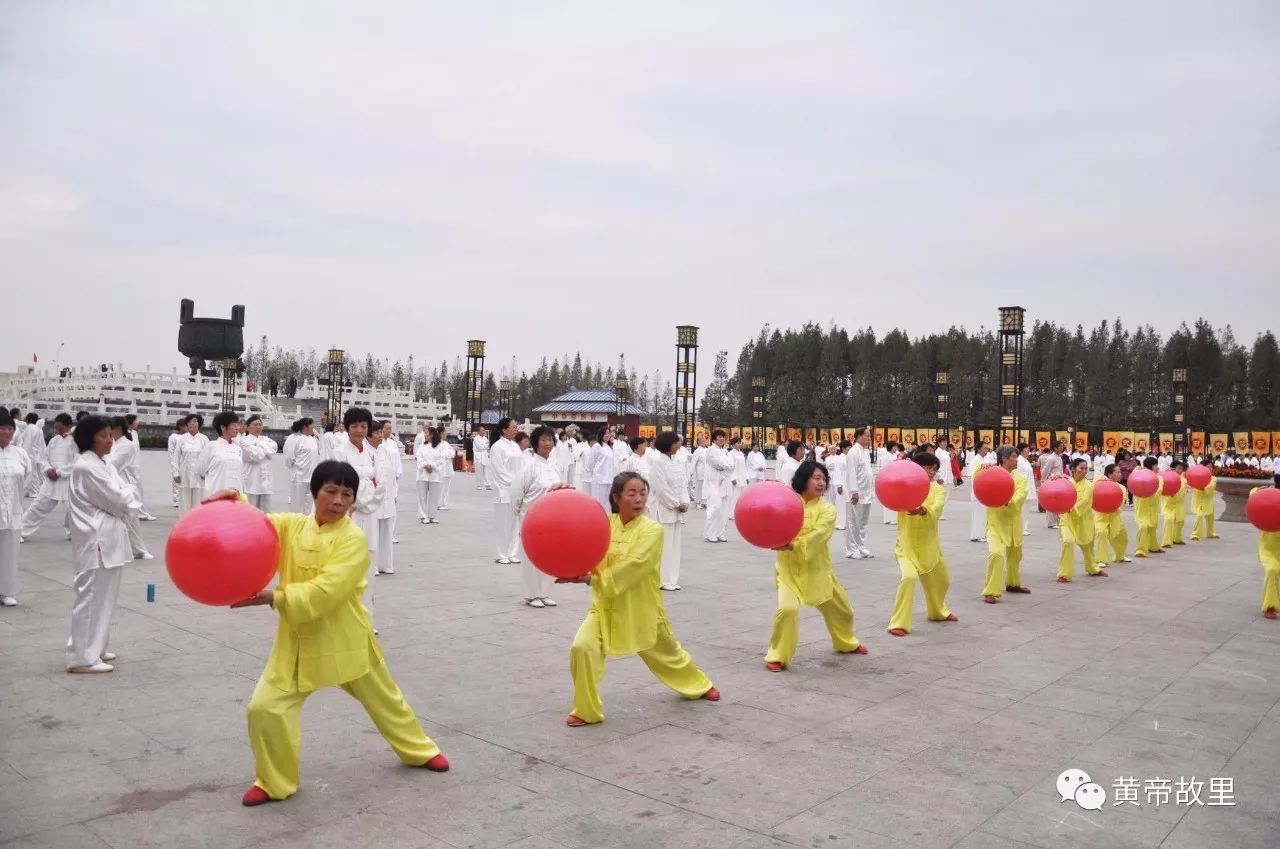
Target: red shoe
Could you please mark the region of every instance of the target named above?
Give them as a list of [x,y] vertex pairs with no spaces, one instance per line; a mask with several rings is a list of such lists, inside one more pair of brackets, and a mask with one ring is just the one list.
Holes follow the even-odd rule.
[[720,691],[714,687],[713,687],[703,694],[702,699],[713,702],[719,701],[721,697]]
[[864,655],[868,654],[869,652],[865,645],[860,644],[857,648],[847,651],[840,653],[850,653]]
[[1104,569],[1099,569],[1099,572],[1093,573],[1092,577],[1102,577],[1104,578],[1109,577],[1109,573]]
[[248,807],[258,806],[269,802],[274,801],[264,790],[256,785],[252,785],[245,793],[242,798],[242,805]]
[[1064,584],[1070,583],[1072,579],[1060,576],[1056,578],[1057,583]]
[[570,727],[581,727],[589,724],[584,720],[572,714],[566,718],[566,724]]
[[449,760],[441,753],[427,761],[422,766],[427,769],[434,772],[447,772],[450,768]]
[[766,662],[766,667],[768,671],[775,672],[779,672],[783,671],[784,667],[780,662]]
[[1275,608],[1270,608],[1263,614],[1265,618],[1273,620],[1277,618],[1277,612]]
[[1000,601],[996,596],[992,595],[984,595],[984,602],[990,604],[996,604]]
[[943,621],[950,622],[954,622],[959,621],[957,616],[953,613],[948,615]]
[[887,630],[891,635],[897,637],[904,637],[907,635],[907,631],[905,629],[897,628]]
[[1027,587],[1019,585],[1020,586],[1007,586],[1006,591],[1011,593],[1026,594],[1030,594],[1031,590]]

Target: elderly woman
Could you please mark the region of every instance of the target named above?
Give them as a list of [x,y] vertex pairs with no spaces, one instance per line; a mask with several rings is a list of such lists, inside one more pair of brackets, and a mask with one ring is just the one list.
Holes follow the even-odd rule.
[[115,466],[105,460],[113,447],[112,424],[105,417],[87,416],[77,424],[73,439],[80,453],[70,475],[69,502],[73,555],[77,572],[74,582],[75,597],[71,618],[71,634],[67,649],[67,671],[73,673],[109,673],[115,668],[107,661],[115,660],[115,655],[107,651],[110,624],[121,581],[121,567],[134,559],[130,543],[127,520],[141,509],[135,489],[124,481]]
[[18,559],[22,517],[22,498],[27,479],[32,473],[33,464],[26,451],[15,443],[15,422],[6,411],[0,409],[0,605],[8,607],[15,606],[18,592]]
[[[533,431],[530,439],[534,447],[534,453],[530,461],[526,462],[512,485],[512,499],[517,515],[517,528],[521,525],[524,517],[534,502],[551,490],[568,487],[551,461],[556,439],[553,429],[545,426],[540,426]],[[526,605],[537,608],[556,607],[556,602],[549,596],[554,579],[539,570],[526,560],[522,565],[524,596]]]
[[237,441],[241,449],[244,472],[245,492],[251,504],[264,512],[269,511],[271,497],[273,493],[272,458],[278,451],[278,445],[272,438],[263,435],[263,421],[259,415],[251,415],[246,421],[245,425],[247,432],[239,437]]
[[208,437],[201,432],[203,425],[203,418],[197,414],[193,414],[185,419],[184,430],[175,447],[173,473],[178,487],[181,514],[185,514],[199,504],[204,494],[204,486],[198,470],[198,465],[204,449],[209,443]]
[[775,568],[778,603],[765,662],[770,671],[779,672],[788,667],[797,648],[799,633],[799,609],[801,604],[817,608],[823,617],[836,652],[864,654],[869,653],[854,634],[854,613],[845,590],[833,571],[829,547],[835,524],[835,508],[823,497],[830,481],[825,466],[813,460],[806,460],[797,467],[790,481],[792,487],[804,500],[804,517],[801,529],[793,541],[778,549]]
[[[113,443],[107,459],[109,463],[115,467],[121,480],[132,490],[132,495],[141,508],[142,500],[142,489],[140,483],[140,470],[137,458],[139,449],[134,439],[134,434],[124,417],[113,417],[110,421]],[[139,526],[143,513],[131,511],[126,519],[127,532],[134,557],[141,560],[151,560],[155,557],[148,551]]]

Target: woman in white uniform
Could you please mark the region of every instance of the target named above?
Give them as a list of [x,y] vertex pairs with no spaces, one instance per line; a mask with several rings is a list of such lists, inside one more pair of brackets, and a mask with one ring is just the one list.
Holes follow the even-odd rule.
[[[111,432],[113,444],[108,454],[108,462],[114,467],[123,483],[130,488],[133,499],[141,506],[141,491],[137,484],[139,467],[137,462],[138,446],[133,440],[133,432],[129,429],[126,419],[122,417],[114,417],[111,421]],[[141,560],[151,560],[155,558],[148,550],[140,532],[141,510],[140,506],[138,511],[129,511],[125,518],[127,534],[134,558]]]
[[105,417],[87,416],[77,424],[74,440],[81,452],[71,472],[69,491],[73,555],[77,572],[74,582],[75,597],[71,615],[71,633],[66,652],[66,669],[72,673],[109,673],[116,656],[107,650],[110,624],[119,591],[122,567],[132,559],[126,520],[142,509],[132,489],[106,459],[112,448],[111,424]]
[[204,496],[203,481],[199,474],[198,468],[200,459],[205,449],[209,444],[209,439],[201,430],[203,426],[203,418],[196,413],[187,417],[184,426],[184,433],[180,436],[175,454],[174,476],[178,486],[181,516],[198,506]]
[[[521,471],[512,485],[512,501],[515,506],[517,533],[524,517],[534,502],[551,490],[567,486],[549,457],[555,446],[556,439],[553,429],[541,425],[532,432],[530,441],[534,447],[531,460],[523,464]],[[525,602],[528,606],[539,608],[558,606],[549,595],[555,579],[526,561],[522,566],[522,577]]]
[[272,458],[278,451],[278,447],[274,440],[263,435],[263,423],[260,416],[252,415],[246,421],[247,433],[239,437],[238,442],[241,448],[244,468],[245,493],[250,504],[264,512],[270,512],[270,500],[273,493]]
[[964,475],[969,482],[969,488],[971,505],[970,510],[970,541],[985,541],[986,509],[973,495],[973,481],[978,469],[982,467],[995,465],[995,454],[989,451],[989,446],[985,442],[980,444],[976,451],[969,453]]
[[373,425],[373,419],[369,409],[354,407],[345,411],[342,422],[342,438],[333,445],[332,459],[347,463],[354,468],[360,480],[351,519],[364,532],[370,556],[367,579],[368,583],[363,600],[372,615],[374,599],[374,582],[376,571],[378,538],[377,519],[384,493],[382,483],[377,477],[375,450],[367,438]]
[[319,442],[315,434],[314,419],[305,417],[298,421],[299,429],[292,439],[287,442],[284,453],[284,462],[289,478],[290,500],[295,512],[310,514],[313,508],[313,501],[310,491],[310,480],[315,468],[320,463],[319,450]]
[[661,525],[664,537],[660,568],[660,590],[677,591],[681,589],[679,582],[682,557],[682,541],[679,518],[688,511],[688,484],[686,476],[686,465],[676,459],[682,444],[680,436],[673,431],[662,431],[653,442],[647,509],[650,516]]
[[244,470],[243,453],[237,442],[240,424],[238,415],[230,411],[223,411],[214,417],[212,425],[218,437],[205,446],[196,465],[196,474],[203,481],[205,498],[224,489],[244,490]]
[[424,505],[425,517],[420,520],[422,524],[434,524],[439,522],[438,517],[439,504],[443,485],[443,450],[441,446],[445,444],[440,429],[433,427],[429,429],[428,439],[421,443],[417,450],[415,457],[417,472],[417,485],[419,492],[419,503]]
[[0,606],[11,607],[17,604],[19,572],[18,567],[21,533],[22,513],[22,498],[33,464],[27,452],[15,443],[16,424],[6,411],[0,408]]
[[453,480],[455,475],[454,462],[457,452],[448,440],[447,433],[441,428],[440,456],[442,476],[439,505],[439,510],[446,511],[450,509],[449,501]]

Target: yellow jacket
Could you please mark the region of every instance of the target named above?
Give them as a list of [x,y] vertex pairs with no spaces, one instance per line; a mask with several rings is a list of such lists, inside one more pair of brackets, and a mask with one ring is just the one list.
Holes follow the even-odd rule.
[[1161,496],[1161,508],[1166,519],[1179,520],[1184,519],[1186,514],[1186,492],[1188,488],[1184,474],[1181,477],[1181,488],[1174,496]]
[[273,605],[279,616],[276,638],[264,674],[270,684],[287,692],[306,692],[351,681],[370,672],[370,650],[381,658],[368,613],[361,603],[370,558],[364,533],[349,517],[320,526],[310,514],[276,513],[267,515],[279,534],[282,549],[277,568],[279,583],[273,594]]
[[1192,490],[1192,511],[1197,515],[1202,516],[1212,515],[1214,508],[1214,495],[1217,483],[1216,477],[1211,479],[1208,485],[1202,490]]
[[1159,499],[1163,497],[1158,494],[1146,497],[1134,496],[1134,509],[1135,521],[1138,526],[1155,527],[1158,522],[1160,507]]
[[[1280,532],[1273,532],[1259,531],[1258,556],[1264,568],[1271,571],[1280,571]],[[1264,487],[1256,487],[1250,491],[1251,495]]]
[[648,517],[640,515],[624,526],[618,514],[611,514],[610,519],[611,535],[610,546],[605,559],[591,574],[592,604],[590,609],[598,615],[607,656],[625,656],[651,648],[657,642],[658,623],[666,618],[660,588],[660,566],[664,538],[661,524]]
[[792,543],[792,550],[777,552],[775,572],[777,582],[786,585],[804,605],[814,606],[825,602],[832,598],[835,579],[829,548],[829,541],[834,531],[836,515],[835,508],[823,497],[805,502],[802,528]]
[[1094,482],[1088,479],[1078,480],[1071,480],[1077,491],[1077,499],[1072,509],[1060,517],[1059,524],[1061,538],[1066,542],[1078,545],[1087,545],[1093,541],[1095,532],[1092,514],[1092,501]]
[[899,512],[897,538],[895,546],[895,557],[900,561],[910,562],[918,574],[926,574],[944,560],[938,532],[938,524],[947,496],[945,487],[933,481],[930,486],[929,493],[922,507],[926,511],[924,515],[912,515],[906,512]]
[[1023,508],[1029,492],[1028,480],[1023,472],[1015,470],[1010,473],[1014,481],[1015,487],[1014,493],[1010,501],[1006,506],[998,508],[986,507],[986,531],[987,537],[1006,547],[1022,546]]
[[1123,513],[1123,505],[1110,513],[1103,513],[1095,511],[1093,517],[1095,536],[1102,536],[1109,537],[1124,526]]

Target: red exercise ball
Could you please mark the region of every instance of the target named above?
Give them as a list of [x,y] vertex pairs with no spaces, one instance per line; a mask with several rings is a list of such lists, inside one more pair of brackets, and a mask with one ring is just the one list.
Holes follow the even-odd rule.
[[772,549],[788,544],[797,536],[803,524],[804,507],[802,498],[789,486],[779,481],[766,481],[748,487],[737,502],[733,516],[735,528],[747,542],[758,547]]
[[1001,508],[1007,506],[1013,497],[1015,490],[1015,482],[1009,471],[1000,466],[989,466],[981,469],[975,476],[973,480],[973,495],[975,499],[985,506],[993,508]]
[[183,594],[197,602],[213,606],[226,606],[248,599],[267,586],[275,574],[280,554],[280,541],[274,526],[261,511],[243,502],[221,500],[199,506],[178,520],[174,526],[166,543],[165,556],[166,567],[172,581]]
[[1173,496],[1178,494],[1182,487],[1182,481],[1179,473],[1170,469],[1160,472],[1161,486],[1161,494],[1167,496]]
[[1197,464],[1189,467],[1185,475],[1187,482],[1190,487],[1198,490],[1202,490],[1208,486],[1212,480],[1213,476],[1212,470],[1206,466]]
[[1094,511],[1104,514],[1110,514],[1121,508],[1125,500],[1125,491],[1121,485],[1108,479],[1104,479],[1096,482],[1093,490],[1092,507]]
[[1256,489],[1248,498],[1245,507],[1246,515],[1250,522],[1261,531],[1270,532],[1280,532],[1280,489],[1273,487]]
[[573,489],[563,489],[550,492],[535,501],[525,517],[521,529],[521,539],[526,554],[533,565],[542,572],[557,578],[572,579],[588,574],[606,558],[610,543],[611,531],[609,519],[600,504],[588,495]]
[[1075,485],[1069,478],[1058,478],[1045,483],[1039,488],[1038,495],[1039,505],[1049,512],[1055,514],[1064,514],[1072,510],[1075,505],[1078,495]]
[[1129,476],[1127,484],[1130,491],[1135,497],[1148,497],[1154,495],[1159,491],[1161,483],[1156,473],[1148,469],[1135,469]]
[[920,465],[910,460],[902,459],[888,464],[875,478],[875,497],[886,509],[899,512],[908,512],[921,506],[928,496],[930,485],[929,476]]

